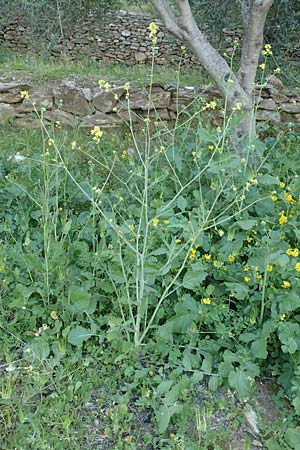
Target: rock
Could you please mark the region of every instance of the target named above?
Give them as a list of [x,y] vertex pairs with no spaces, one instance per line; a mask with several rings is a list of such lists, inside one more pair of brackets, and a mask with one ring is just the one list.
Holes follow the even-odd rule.
[[[124,92],[124,88],[114,88],[107,92],[105,90],[101,90],[93,97],[92,102],[95,108],[99,111],[104,113],[111,112],[116,105],[118,101],[122,96]],[[118,99],[114,97],[117,95]]]
[[[131,109],[139,109],[143,110],[154,109],[161,109],[166,108],[170,105],[171,97],[171,93],[165,91],[159,87],[153,87],[151,95],[151,99],[149,99],[149,91],[140,89],[130,89],[129,94],[129,104]],[[117,103],[117,108],[121,110],[126,110],[128,107],[127,100]]]
[[16,112],[15,114],[15,109],[11,104],[7,104],[3,103],[2,105],[0,102],[0,125],[4,125],[11,122],[15,118]]
[[54,89],[54,93],[55,105],[60,109],[66,112],[70,112],[76,116],[83,117],[87,115],[91,115],[94,111],[94,107],[92,103],[86,99],[86,92],[85,92],[73,82],[66,80],[65,79],[58,87]]
[[281,122],[281,117],[279,112],[273,111],[263,110],[261,109],[257,111],[256,116],[256,120],[259,121],[266,121],[270,122],[274,124],[280,124]]
[[272,98],[267,98],[262,100],[259,105],[260,109],[268,110],[273,111],[277,111],[277,106],[276,104]]
[[284,87],[283,83],[282,82],[279,78],[274,75],[272,75],[268,78],[267,79],[267,83],[271,85],[275,88],[279,90],[283,89]]
[[50,111],[46,111],[43,116],[45,120],[51,123],[59,122],[62,127],[66,126],[69,127],[76,127],[78,124],[78,120],[73,114],[60,110],[54,110]]
[[293,114],[297,114],[300,113],[300,101],[299,103],[295,102],[290,102],[288,103],[284,103],[280,105],[280,109],[281,111]]
[[101,128],[105,128],[114,127],[122,124],[122,120],[115,114],[107,114],[97,111],[94,115],[89,115],[83,118],[80,124],[80,128],[86,128],[91,129],[95,126],[99,126]]
[[147,55],[145,53],[141,52],[136,52],[134,55],[136,62],[141,63],[145,62],[147,59]]
[[300,114],[294,114],[290,113],[282,112],[281,117],[282,115],[282,120],[283,122],[296,123],[300,123]]
[[280,103],[284,103],[289,101],[289,98],[285,95],[282,93],[274,93],[272,96],[272,97],[276,104]]
[[123,30],[121,33],[122,36],[125,37],[129,37],[131,34],[132,33],[128,30]]
[[13,103],[18,103],[22,102],[21,91],[29,91],[32,85],[27,82],[16,82],[12,81],[14,82],[0,82],[0,102],[15,104]]

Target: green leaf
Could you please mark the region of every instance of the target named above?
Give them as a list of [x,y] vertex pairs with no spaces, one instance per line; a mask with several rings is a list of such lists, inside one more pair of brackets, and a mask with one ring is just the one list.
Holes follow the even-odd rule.
[[292,402],[295,409],[296,413],[300,415],[300,395],[299,395],[293,399],[293,402]]
[[208,385],[209,390],[214,392],[215,391],[216,391],[219,386],[219,377],[217,376],[210,376],[209,380]]
[[251,387],[249,378],[248,376],[242,369],[238,368],[233,370],[229,373],[228,381],[230,386],[236,390],[240,396],[245,397],[249,395],[250,391],[250,387]]
[[300,436],[300,431],[299,427],[297,428],[288,428],[285,434],[285,440],[287,444],[291,446],[294,450],[299,450]]
[[161,406],[157,412],[156,414],[156,418],[158,426],[158,429],[159,433],[164,433],[168,427],[170,420],[170,413],[169,408],[165,405],[161,405]]
[[83,342],[87,341],[92,335],[92,333],[87,329],[81,326],[77,326],[74,328],[70,330],[68,337],[68,342],[72,344],[77,346],[81,346]]
[[72,224],[72,219],[68,220],[64,225],[62,231],[63,234],[66,235],[70,232]]
[[70,303],[71,303],[70,308],[72,312],[83,312],[87,310],[88,310],[90,303],[90,294],[84,290],[80,287],[72,286],[69,291]]
[[188,271],[185,275],[183,279],[183,286],[188,289],[192,289],[196,287],[200,287],[201,283],[204,281],[208,274],[203,270],[197,270],[193,272],[189,271]]
[[257,222],[257,220],[249,219],[244,219],[246,220],[241,220],[237,221],[237,224],[244,230],[248,230],[253,229]]
[[232,282],[225,282],[226,287],[229,289],[231,294],[234,295],[235,298],[239,300],[243,300],[247,297],[248,293],[248,288],[243,285],[243,284]]
[[267,350],[267,342],[265,338],[260,338],[253,342],[251,346],[251,350],[253,354],[254,357],[258,358],[263,359],[267,358],[268,353]]
[[186,209],[187,205],[187,201],[184,197],[180,196],[179,196],[177,200],[177,204],[181,211],[184,212]]
[[173,384],[173,381],[171,380],[163,380],[158,386],[156,390],[156,393],[159,397],[165,393],[170,389]]

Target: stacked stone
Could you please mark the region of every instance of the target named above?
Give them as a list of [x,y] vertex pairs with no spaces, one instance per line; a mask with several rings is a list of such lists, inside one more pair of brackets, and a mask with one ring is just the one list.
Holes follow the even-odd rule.
[[[73,60],[83,55],[96,61],[100,60],[125,63],[129,65],[151,63],[153,52],[152,43],[149,37],[149,23],[154,20],[158,26],[157,43],[154,50],[156,64],[164,64],[169,62],[176,63],[180,62],[185,65],[196,64],[195,60],[190,52],[181,50],[181,44],[166,31],[162,22],[153,16],[141,13],[136,13],[119,10],[118,14],[110,15],[106,24],[102,27],[98,19],[91,14],[87,17],[80,17],[71,29],[66,31],[65,36],[58,40],[57,44],[52,48],[51,53],[54,57],[63,56]],[[0,27],[0,41],[5,47],[19,51],[30,50],[33,43],[29,44],[32,31],[29,26],[23,25],[27,22],[25,17],[19,17]],[[43,49],[36,47],[31,50],[38,52]]]
[[[0,126],[10,122],[17,126],[40,127],[41,123],[39,117],[43,117],[44,124],[49,125],[59,121],[61,126],[79,127],[88,129],[98,126],[105,128],[119,126],[129,121],[127,90],[122,86],[114,86],[108,90],[100,89],[96,82],[77,79],[66,79],[59,81],[49,81],[39,84],[28,78],[21,78],[19,74],[9,78],[0,76]],[[161,84],[157,83],[152,86],[150,100],[149,96],[149,86],[131,88],[129,98],[130,120],[137,123],[143,123],[143,119],[148,116],[149,111],[150,118],[158,122],[163,121],[174,120],[178,112],[199,100],[205,102],[220,97],[217,90],[207,87],[182,86],[178,90],[170,83]],[[300,89],[293,91],[286,91],[278,78],[274,76],[268,80],[267,85],[262,89],[257,89],[257,100],[258,106],[257,121],[278,124],[286,122],[295,123],[300,123]],[[221,110],[211,111],[215,124],[222,117]],[[21,91],[28,91],[29,99],[25,94],[21,95]]]

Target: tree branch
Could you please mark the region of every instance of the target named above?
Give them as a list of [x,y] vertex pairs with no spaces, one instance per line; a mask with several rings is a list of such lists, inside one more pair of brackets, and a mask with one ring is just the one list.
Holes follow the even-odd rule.
[[253,91],[259,58],[263,44],[263,37],[264,27],[267,15],[274,1],[275,0],[250,0],[250,7],[249,5],[247,16],[245,16],[246,9],[242,9],[244,32],[243,43],[240,68],[238,78],[242,86],[247,93],[251,95]]
[[151,2],[158,12],[166,27],[168,31],[174,35],[181,40],[184,40],[184,36],[183,36],[181,28],[179,27],[177,22],[177,18],[171,9],[169,4],[168,4],[166,0],[151,0]]

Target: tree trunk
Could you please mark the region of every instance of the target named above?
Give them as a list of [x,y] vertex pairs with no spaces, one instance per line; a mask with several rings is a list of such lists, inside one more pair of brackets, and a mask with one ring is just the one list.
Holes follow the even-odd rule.
[[174,14],[167,0],[151,0],[165,24],[167,30],[181,40],[185,41],[190,49],[201,64],[207,71],[216,83],[220,91],[228,106],[226,113],[234,113],[240,110],[240,104],[242,109],[241,120],[236,129],[237,137],[252,139],[255,135],[254,99],[253,94],[254,85],[259,56],[262,48],[263,38],[263,32],[266,16],[274,0],[242,0],[245,6],[243,15],[245,32],[241,63],[241,67],[238,77],[233,74],[230,67],[227,62],[210,43],[203,33],[198,27],[193,16],[188,0],[175,0],[178,16]]

